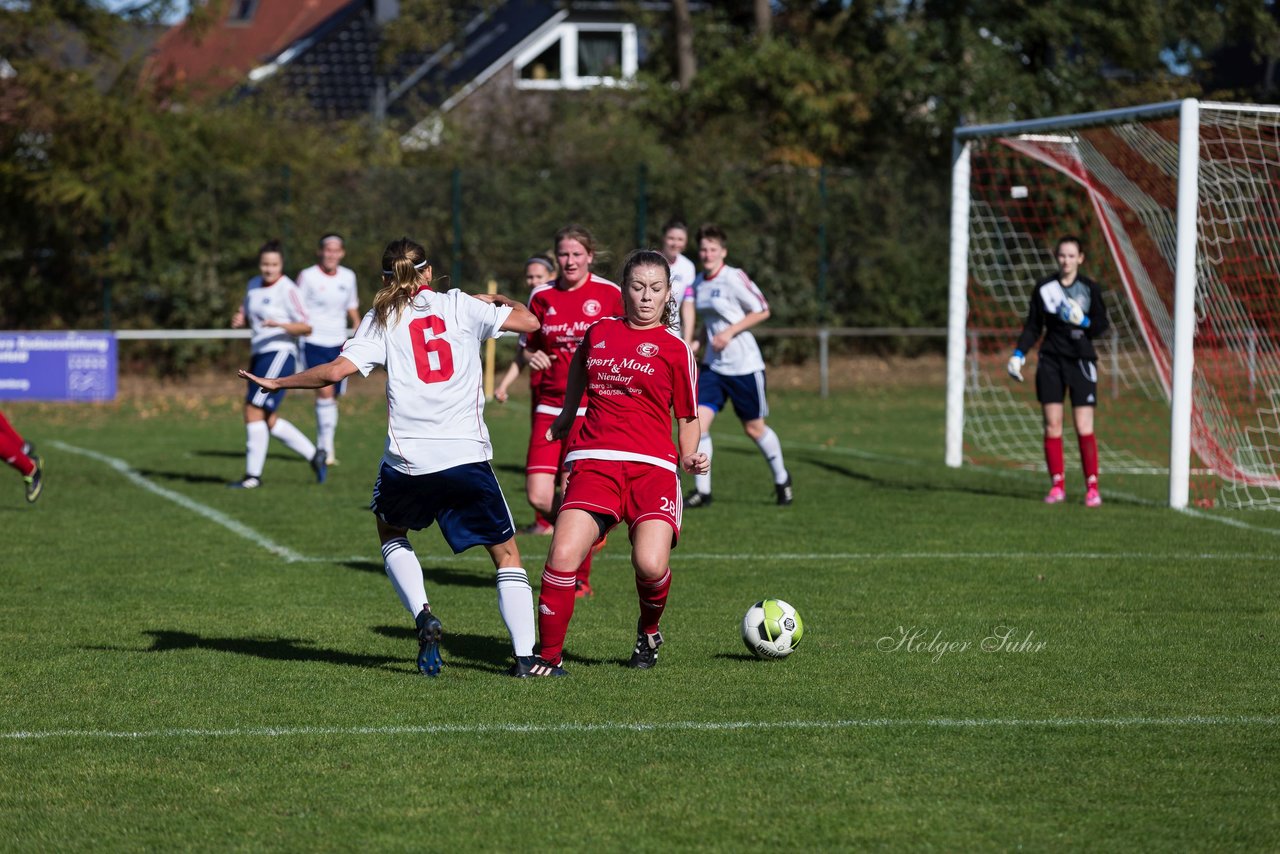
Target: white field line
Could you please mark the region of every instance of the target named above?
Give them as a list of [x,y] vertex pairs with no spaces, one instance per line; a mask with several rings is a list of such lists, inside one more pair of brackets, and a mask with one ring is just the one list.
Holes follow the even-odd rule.
[[698,721],[650,722],[447,724],[339,727],[250,727],[221,729],[175,728],[136,731],[78,730],[22,731],[0,733],[0,739],[14,741],[61,738],[74,739],[168,739],[277,738],[322,736],[449,735],[527,734],[700,731],[707,732],[796,730],[917,729],[994,729],[1265,727],[1280,727],[1280,716],[1210,716],[1148,717],[983,718],[942,718],[908,719],[882,718],[827,720],[706,722]]
[[175,503],[220,526],[264,549],[283,558],[287,563],[306,562],[341,562],[347,558],[314,558],[305,556],[271,539],[265,535],[215,509],[175,491],[160,486],[142,475],[123,460],[94,451],[73,446],[55,440],[49,444],[61,450],[81,455],[105,464],[139,487]]

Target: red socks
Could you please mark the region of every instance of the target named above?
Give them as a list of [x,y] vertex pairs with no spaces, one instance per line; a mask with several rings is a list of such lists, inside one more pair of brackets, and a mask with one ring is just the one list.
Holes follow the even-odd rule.
[[[1098,479],[1098,459],[1096,438],[1094,434],[1077,436],[1083,470],[1087,487],[1096,487]],[[1061,460],[1061,446],[1059,446],[1059,452]]]
[[538,632],[541,643],[539,655],[546,661],[555,664],[560,662],[568,625],[574,610],[576,573],[563,573],[544,564],[538,601]]
[[1064,475],[1065,469],[1062,436],[1054,438],[1044,438],[1044,450],[1047,467],[1051,478],[1052,486],[1062,486],[1064,482]]
[[30,476],[35,471],[35,463],[22,452],[24,442],[21,436],[15,431],[7,420],[0,413],[0,459],[17,470],[24,477]]
[[636,586],[640,604],[640,614],[639,627],[641,631],[650,634],[657,632],[659,628],[659,622],[664,611],[671,582],[671,573],[669,567],[661,578],[651,581],[636,577]]

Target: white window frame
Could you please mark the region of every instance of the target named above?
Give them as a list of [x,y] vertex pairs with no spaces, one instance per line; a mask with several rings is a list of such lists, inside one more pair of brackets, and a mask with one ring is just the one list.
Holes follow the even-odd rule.
[[[638,69],[638,35],[636,25],[631,23],[562,23],[531,43],[517,54],[513,62],[513,71],[516,89],[543,90],[577,90],[600,86],[615,86],[622,85],[634,78]],[[577,72],[578,32],[601,32],[620,33],[622,37],[622,54],[621,77],[579,76]],[[559,39],[561,73],[559,79],[529,80],[521,78],[521,71],[539,56]]]

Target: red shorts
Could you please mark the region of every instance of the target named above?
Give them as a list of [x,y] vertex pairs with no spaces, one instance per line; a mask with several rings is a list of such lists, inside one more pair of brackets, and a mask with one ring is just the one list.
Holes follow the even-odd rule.
[[660,519],[668,523],[673,530],[672,545],[677,543],[680,532],[683,506],[679,478],[675,472],[664,467],[642,462],[592,459],[578,459],[570,463],[569,476],[560,510],[577,509],[602,514],[627,523],[632,532],[641,521]]
[[551,413],[540,412],[535,408],[532,415],[531,435],[526,460],[526,474],[539,473],[557,474],[561,470],[570,445],[584,422],[584,417],[580,416],[576,418],[567,438],[560,441],[547,441],[546,432],[557,416]]

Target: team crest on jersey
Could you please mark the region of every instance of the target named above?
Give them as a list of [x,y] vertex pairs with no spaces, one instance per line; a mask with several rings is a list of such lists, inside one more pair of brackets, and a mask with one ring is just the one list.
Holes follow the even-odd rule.
[[595,316],[601,313],[602,307],[598,300],[590,299],[583,303],[582,308],[584,314],[588,316]]
[[644,342],[637,346],[637,352],[640,356],[648,358],[655,356],[659,352],[659,348],[656,344],[649,342]]

